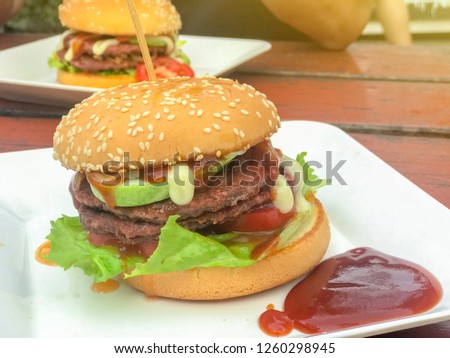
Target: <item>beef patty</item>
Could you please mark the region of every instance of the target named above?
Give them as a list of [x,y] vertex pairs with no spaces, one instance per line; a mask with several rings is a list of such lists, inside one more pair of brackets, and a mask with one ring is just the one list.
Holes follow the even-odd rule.
[[110,207],[95,197],[86,179],[85,178],[77,188],[71,188],[72,195],[78,209],[82,225],[88,232],[105,235],[112,235],[125,244],[136,244],[143,241],[157,239],[162,228],[170,215],[179,214],[178,223],[189,230],[195,231],[212,225],[219,224],[232,220],[254,208],[271,202],[271,194],[270,187],[273,183],[274,173],[274,167],[263,161],[244,161],[236,165],[227,165],[226,170],[213,177],[214,185],[205,184],[196,189],[193,199],[188,205],[178,206],[169,199],[138,207]]

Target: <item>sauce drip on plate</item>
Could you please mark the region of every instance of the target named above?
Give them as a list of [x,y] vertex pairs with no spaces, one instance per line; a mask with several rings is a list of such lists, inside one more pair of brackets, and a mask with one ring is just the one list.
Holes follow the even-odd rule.
[[51,249],[51,242],[47,240],[38,247],[35,252],[35,258],[39,263],[44,264],[50,266],[57,266],[55,262],[50,261],[43,257],[44,254],[44,256],[49,254]]
[[267,334],[273,336],[283,336],[289,334],[294,328],[306,334],[314,334],[346,329],[357,326],[414,315],[427,311],[436,305],[442,297],[442,287],[436,278],[420,265],[368,248],[357,248],[325,260],[314,269],[310,275],[293,287],[286,297],[283,312],[269,307],[259,318],[260,328]]
[[91,287],[92,290],[97,293],[110,293],[118,289],[120,285],[121,284],[117,281],[112,279],[108,279],[107,281],[103,282],[94,283]]

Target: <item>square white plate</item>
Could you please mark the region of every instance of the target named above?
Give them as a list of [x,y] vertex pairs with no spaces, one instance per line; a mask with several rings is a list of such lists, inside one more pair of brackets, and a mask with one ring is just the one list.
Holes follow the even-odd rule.
[[[0,336],[69,337],[266,337],[258,327],[257,320],[268,304],[274,304],[276,309],[282,309],[284,298],[295,282],[248,297],[215,302],[188,302],[165,299],[150,299],[123,284],[113,293],[102,295],[93,293],[90,288],[92,280],[76,268],[66,271],[37,263],[34,258],[35,250],[44,240],[49,231],[49,222],[62,214],[76,215],[68,190],[69,181],[72,173],[53,161],[50,149],[0,154],[0,223]],[[308,160],[316,160],[324,166],[317,172],[325,178],[326,152],[332,152],[331,168],[343,159],[346,163],[338,170],[346,185],[339,184],[335,179],[331,185],[321,189],[318,195],[328,213],[332,227],[332,242],[326,256],[333,255],[357,246],[366,246],[413,261],[427,268],[439,279],[444,289],[443,299],[434,309],[421,315],[335,332],[332,336],[347,337],[367,336],[450,319],[450,271],[448,262],[450,222],[449,210],[406,179],[338,128],[322,123],[303,121],[284,122],[281,130],[273,138],[274,144],[290,156],[306,149]],[[298,331],[292,336],[302,336]]]
[[[47,62],[49,57],[56,47],[61,36],[57,35],[41,40],[0,51],[0,97],[18,101],[52,105],[71,106],[92,94],[96,89],[85,87],[62,85],[56,82],[56,69],[49,68]],[[239,65],[271,49],[271,43],[262,40],[208,37],[181,35],[179,39],[187,41],[183,46],[183,51],[189,56],[194,70],[197,76],[207,75],[216,76],[223,75]]]

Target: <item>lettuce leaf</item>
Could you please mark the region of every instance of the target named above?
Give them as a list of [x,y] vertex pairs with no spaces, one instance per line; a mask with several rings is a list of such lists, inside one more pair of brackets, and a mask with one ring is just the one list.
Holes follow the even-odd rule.
[[296,156],[296,160],[301,166],[303,170],[303,181],[304,181],[302,189],[302,195],[305,196],[309,193],[314,193],[320,188],[327,184],[327,179],[320,179],[314,172],[314,168],[310,167],[308,163],[305,159],[307,152],[302,152]]
[[78,217],[71,217],[63,215],[62,217],[51,223],[51,231],[47,238],[51,243],[51,252],[43,258],[54,262],[66,270],[73,266],[82,269],[86,275],[93,275],[95,282],[103,282],[123,272],[124,268],[117,248],[110,246],[97,247],[91,244],[87,239],[87,235],[82,226]]
[[170,216],[164,227],[162,228],[157,249],[145,263],[140,263],[136,264],[136,268],[126,277],[148,274],[182,271],[197,267],[244,267],[252,264],[256,261],[248,257],[244,257],[236,255],[224,245],[210,238],[188,230],[179,225],[176,221],[179,216],[175,215]]

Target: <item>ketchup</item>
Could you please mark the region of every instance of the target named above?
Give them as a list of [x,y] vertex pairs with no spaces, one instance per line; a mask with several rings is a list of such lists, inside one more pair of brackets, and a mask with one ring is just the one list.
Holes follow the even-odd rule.
[[90,287],[96,293],[104,294],[106,293],[110,293],[118,289],[120,285],[118,281],[111,279],[106,280],[108,281],[95,283]]
[[306,334],[314,334],[346,329],[357,326],[409,316],[427,311],[436,305],[442,297],[442,287],[436,278],[420,265],[368,248],[357,248],[325,260],[314,269],[310,275],[296,285],[287,295],[284,305],[284,311],[278,311],[269,306],[259,319],[260,328],[267,334],[273,336],[283,336],[289,334],[294,328]]

